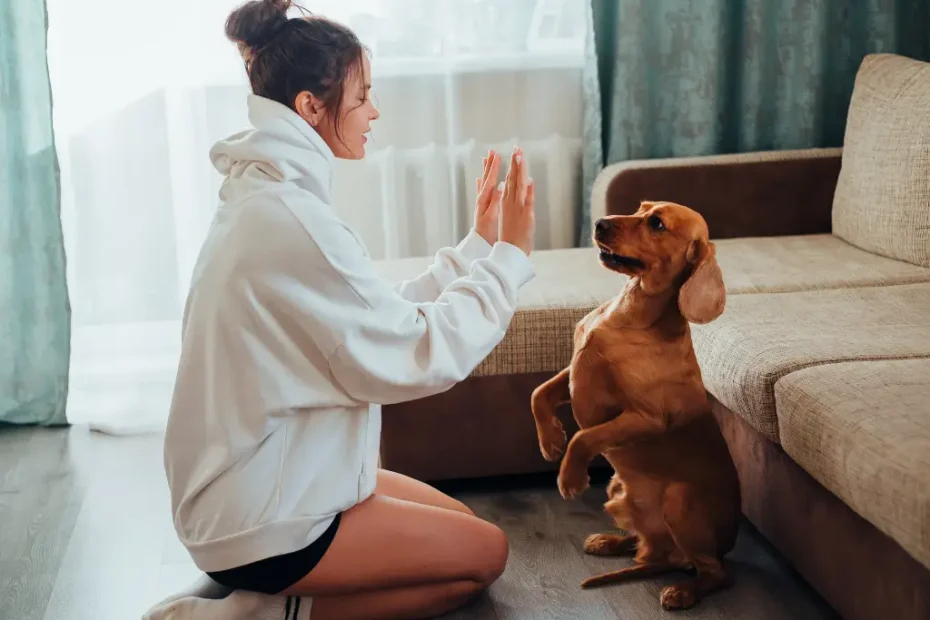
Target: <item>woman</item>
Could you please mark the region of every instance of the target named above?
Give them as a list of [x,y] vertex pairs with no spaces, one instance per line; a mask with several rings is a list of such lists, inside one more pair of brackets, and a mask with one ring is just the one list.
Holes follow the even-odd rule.
[[466,377],[503,337],[515,308],[518,289],[532,278],[533,186],[517,149],[505,182],[497,185],[500,156],[492,152],[486,160],[473,229],[457,247],[441,250],[426,274],[398,286],[381,280],[357,237],[338,219],[330,204],[333,158],[363,158],[367,131],[379,114],[369,98],[370,68],[366,52],[351,30],[319,17],[288,18],[289,0],[263,0],[246,3],[230,15],[225,30],[243,54],[253,92],[248,101],[252,128],[215,145],[210,157],[225,179],[220,193],[222,202],[197,262],[184,315],[183,347],[165,442],[165,459],[176,531],[197,565],[218,583],[237,590],[312,598],[311,618],[420,618],[440,615],[476,596],[504,571],[507,542],[500,529],[475,517],[465,505],[415,480],[378,469],[380,405],[425,397],[445,390]]

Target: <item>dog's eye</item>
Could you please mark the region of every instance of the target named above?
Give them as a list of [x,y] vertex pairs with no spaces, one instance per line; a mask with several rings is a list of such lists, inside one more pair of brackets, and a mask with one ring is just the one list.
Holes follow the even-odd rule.
[[658,231],[665,231],[665,226],[662,220],[656,215],[653,215],[648,218],[648,223],[651,229]]

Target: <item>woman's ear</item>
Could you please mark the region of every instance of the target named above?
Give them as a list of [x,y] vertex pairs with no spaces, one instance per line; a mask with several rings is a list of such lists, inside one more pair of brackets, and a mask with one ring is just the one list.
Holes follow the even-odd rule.
[[694,240],[688,250],[688,261],[695,265],[691,275],[679,290],[679,308],[685,319],[692,323],[702,324],[711,322],[720,316],[725,309],[726,294],[722,274],[715,257],[716,247],[711,241]]
[[325,107],[321,101],[308,91],[302,91],[296,97],[294,107],[298,114],[311,126],[316,127],[321,123],[325,115]]

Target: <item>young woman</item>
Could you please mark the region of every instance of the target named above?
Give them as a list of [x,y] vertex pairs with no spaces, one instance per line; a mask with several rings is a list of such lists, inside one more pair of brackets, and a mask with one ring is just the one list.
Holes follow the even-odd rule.
[[210,158],[224,177],[220,206],[197,263],[184,315],[182,352],[165,443],[165,461],[176,531],[197,565],[221,585],[238,590],[312,598],[312,619],[430,618],[463,604],[493,582],[504,571],[508,550],[504,534],[457,501],[418,481],[379,469],[380,405],[435,395],[464,379],[502,338],[514,312],[518,289],[532,278],[533,184],[526,177],[519,149],[514,151],[506,181],[497,186],[500,156],[489,152],[480,186],[474,228],[457,247],[440,250],[429,270],[416,280],[396,285],[379,278],[359,239],[333,212],[331,187],[334,158],[358,159],[365,155],[366,134],[379,115],[370,98],[370,66],[365,50],[351,30],[317,16],[288,17],[289,0],[260,0],[247,3],[230,15],[225,30],[243,54],[253,93],[248,100],[251,129],[214,145]]

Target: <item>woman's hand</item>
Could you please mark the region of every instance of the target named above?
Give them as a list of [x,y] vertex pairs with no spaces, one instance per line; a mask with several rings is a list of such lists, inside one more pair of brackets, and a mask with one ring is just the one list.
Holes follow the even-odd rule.
[[483,160],[483,178],[476,179],[478,192],[476,204],[474,228],[476,232],[492,246],[498,241],[499,227],[500,203],[502,192],[497,183],[499,173],[501,158],[500,154],[491,149]]
[[501,220],[500,235],[500,240],[516,246],[529,255],[533,249],[535,228],[534,195],[534,184],[532,179],[527,179],[526,174],[525,161],[519,148],[515,148],[511,158],[511,164],[505,181],[498,187],[504,191],[500,203]]

